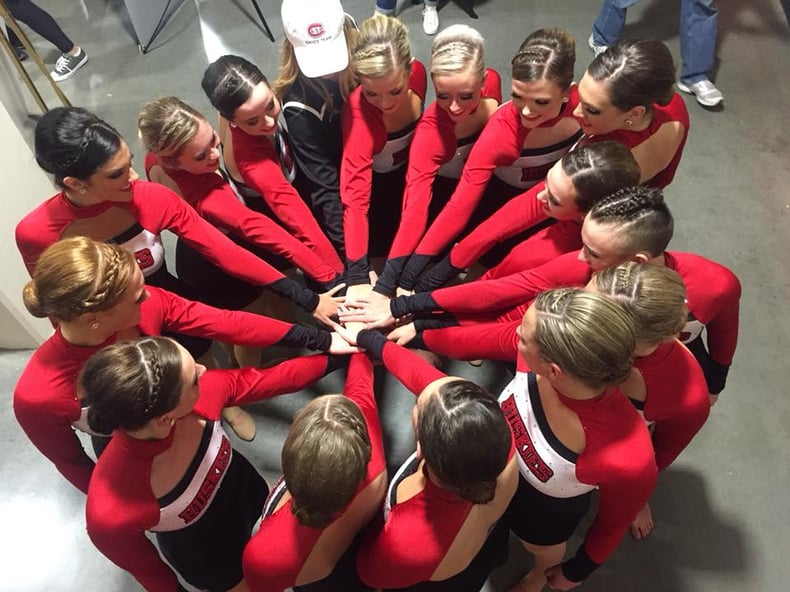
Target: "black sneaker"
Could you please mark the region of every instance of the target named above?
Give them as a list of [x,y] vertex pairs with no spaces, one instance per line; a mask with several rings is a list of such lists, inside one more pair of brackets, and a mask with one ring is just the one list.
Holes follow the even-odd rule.
[[24,47],[25,46],[21,46],[13,45],[13,48],[17,58],[20,62],[28,59],[28,55]]
[[81,47],[79,51],[75,56],[64,52],[58,59],[54,69],[51,73],[51,76],[54,81],[59,82],[67,79],[74,75],[76,71],[87,63],[89,57]]

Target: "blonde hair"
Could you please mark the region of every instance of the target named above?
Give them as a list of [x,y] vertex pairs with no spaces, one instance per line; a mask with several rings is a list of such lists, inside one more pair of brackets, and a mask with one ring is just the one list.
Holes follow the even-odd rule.
[[[289,88],[295,84],[300,77],[303,83],[322,94],[329,107],[332,107],[332,97],[327,91],[312,79],[303,75],[296,59],[293,45],[286,36],[281,47],[280,58],[280,67],[277,78],[273,83],[271,87],[276,96],[282,101],[285,94]],[[344,27],[344,33],[349,55],[349,65],[339,74],[338,83],[344,101],[357,84],[352,65],[351,49],[357,37],[357,28],[354,22],[350,17],[346,16]]]
[[202,114],[176,97],[169,96],[155,99],[144,104],[138,117],[138,134],[146,150],[155,154],[162,159],[174,163],[182,153],[187,143],[196,135],[201,121],[207,121]]
[[362,23],[356,41],[352,47],[351,57],[353,70],[358,77],[380,78],[399,68],[409,71],[412,59],[407,30],[401,21],[393,17],[377,14]]
[[535,339],[539,346],[540,356],[548,362],[555,363],[565,372],[593,389],[620,383],[628,377],[632,367],[632,358],[636,343],[633,318],[623,307],[610,298],[574,288],[562,288],[541,293],[535,300],[536,318]]
[[657,265],[629,262],[604,270],[594,276],[596,292],[612,298],[621,304],[632,316],[634,320],[637,340],[648,345],[656,345],[678,334],[683,328],[687,319],[686,290],[682,278],[674,270]]
[[33,279],[23,288],[23,300],[26,308],[34,316],[40,318],[48,317],[67,322],[87,313],[105,310],[114,306],[126,290],[137,266],[133,254],[119,246],[96,241],[87,237],[75,236],[58,241],[46,249],[39,258]]
[[291,496],[291,511],[301,525],[316,528],[324,526],[351,501],[365,475],[371,456],[371,445],[367,425],[360,409],[355,403],[341,395],[325,395],[314,400],[297,413],[284,443],[281,455],[284,477]]
[[485,73],[484,50],[484,39],[478,31],[466,25],[457,24],[447,27],[438,34],[434,40],[431,51],[430,71],[431,75],[448,75],[460,73],[472,68],[481,80]]

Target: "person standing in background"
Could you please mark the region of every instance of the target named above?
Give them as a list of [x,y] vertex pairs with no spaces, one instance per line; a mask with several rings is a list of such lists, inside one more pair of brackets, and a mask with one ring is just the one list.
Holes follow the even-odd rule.
[[[706,107],[716,107],[724,102],[723,94],[707,77],[713,65],[717,33],[717,21],[718,11],[714,6],[714,0],[681,0],[680,31],[680,45],[682,64],[678,85],[681,91],[695,95],[697,102]],[[589,39],[589,44],[596,56],[619,41],[624,27],[627,9],[639,0],[604,0]]]
[[[439,28],[438,5],[438,0],[424,0],[424,6],[422,14],[423,18],[423,30],[428,35],[435,35]],[[376,0],[376,5],[375,12],[387,16],[395,16],[396,10],[397,0]],[[420,2],[412,2],[416,4]]]
[[[56,83],[67,79],[74,75],[76,71],[87,63],[88,57],[83,49],[71,41],[51,15],[29,0],[5,0],[5,4],[13,18],[27,25],[34,31],[57,47],[62,54],[57,60],[54,70],[49,74]],[[8,37],[20,60],[24,59],[21,55],[27,56],[21,42],[13,31],[8,29]]]

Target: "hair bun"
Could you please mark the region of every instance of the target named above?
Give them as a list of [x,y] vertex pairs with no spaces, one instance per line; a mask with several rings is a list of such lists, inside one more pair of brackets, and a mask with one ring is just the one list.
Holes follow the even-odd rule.
[[47,312],[43,308],[39,298],[38,292],[34,281],[30,280],[23,288],[23,304],[31,315],[37,318],[44,318],[48,316]]

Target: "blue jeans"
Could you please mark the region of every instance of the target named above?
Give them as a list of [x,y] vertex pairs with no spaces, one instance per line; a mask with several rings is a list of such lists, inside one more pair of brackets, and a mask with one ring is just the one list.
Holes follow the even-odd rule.
[[[384,14],[391,16],[395,16],[397,0],[376,0],[376,7],[378,11]],[[439,0],[423,0],[426,6],[436,7]]]
[[[718,10],[713,6],[714,0],[681,0],[680,31],[680,43],[682,63],[680,78],[684,82],[693,83],[706,78],[708,71],[713,67],[717,29]],[[604,0],[598,16],[594,23],[592,33],[595,44],[609,46],[618,42],[625,24],[626,10],[639,0]]]

